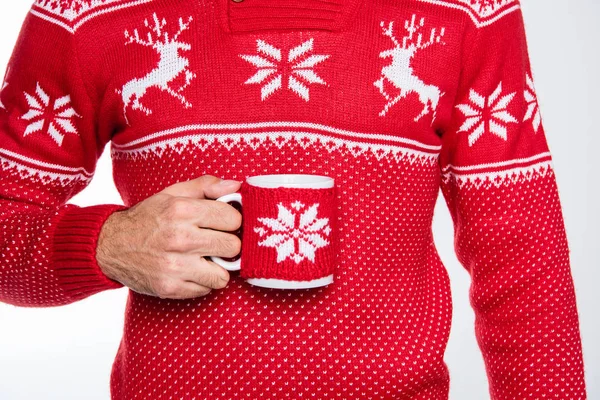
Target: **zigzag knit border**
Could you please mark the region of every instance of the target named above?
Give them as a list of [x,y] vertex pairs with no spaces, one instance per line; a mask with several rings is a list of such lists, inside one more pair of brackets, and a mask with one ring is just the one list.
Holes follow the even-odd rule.
[[[471,187],[480,188],[493,186],[498,187],[512,183],[526,181],[545,176],[554,170],[552,159],[549,151],[524,159],[516,159],[495,163],[464,166],[459,166],[448,165],[442,168],[442,180],[445,184],[454,183],[460,188]],[[43,183],[58,182],[64,187],[79,183],[88,184],[94,174],[82,168],[76,168],[47,163],[23,156],[5,149],[0,149],[0,168],[4,170],[14,169],[15,173],[25,178],[30,177],[36,177]],[[146,146],[133,150],[111,150],[113,157],[121,157],[129,158],[146,157],[151,154],[161,155],[151,150],[151,146]],[[437,156],[413,153],[412,157],[407,153],[398,153],[391,150],[388,154],[392,154],[398,161],[403,159],[412,163],[416,161],[433,164],[437,163]],[[246,141],[253,138],[240,136],[237,141],[230,136],[224,136],[218,140],[215,136],[212,141],[206,140],[203,146],[214,145],[231,146],[239,144],[243,141],[249,146],[253,146],[252,142]],[[170,143],[163,141],[155,144],[163,151],[169,148],[181,152],[182,146],[176,144],[185,142],[179,141]],[[191,139],[187,136],[188,143],[192,143]],[[278,141],[271,141],[277,145]]]
[[418,1],[434,5],[437,5],[454,9],[460,10],[468,14],[475,25],[479,28],[490,25],[507,15],[521,8],[518,0],[495,0],[492,5],[484,5],[483,1],[465,0],[418,0]]
[[59,182],[61,186],[65,187],[79,183],[87,184],[93,177],[93,172],[88,171],[83,168],[74,168],[43,162],[0,148],[0,168],[7,171],[12,169],[17,174],[24,178],[35,177],[39,179],[42,183]]
[[[70,7],[58,4],[54,1],[48,0],[36,0],[30,11],[34,15],[63,28],[69,32],[73,33],[84,24],[97,16],[121,9],[152,2],[154,0],[90,0],[90,4],[82,3],[75,3]],[[469,0],[416,0],[424,3],[456,9],[467,13],[477,27],[482,27],[492,24],[506,15],[520,8],[518,0],[495,0],[491,6]]]
[[133,0],[129,1],[117,0],[92,0],[89,5],[81,5],[78,11],[68,8],[61,9],[60,6],[48,0],[36,0],[35,4],[31,8],[30,13],[64,29],[71,33],[75,33],[81,26],[90,20],[100,15],[126,8],[151,2],[154,0]]
[[305,149],[311,146],[321,145],[330,153],[335,151],[346,152],[354,157],[358,157],[370,153],[379,160],[385,157],[392,157],[399,161],[418,162],[433,165],[437,163],[441,145],[430,145],[410,139],[387,134],[359,133],[320,124],[305,122],[272,121],[267,122],[232,124],[207,124],[189,125],[154,133],[124,144],[111,143],[111,154],[114,159],[129,158],[146,158],[153,155],[161,157],[167,148],[180,154],[188,145],[204,150],[211,146],[222,146],[228,151],[234,147],[247,146],[255,150],[261,146],[273,145],[280,149],[293,142]]
[[502,162],[459,167],[451,165],[442,168],[442,180],[445,184],[454,183],[460,188],[473,187],[478,189],[483,188],[498,187],[505,186],[510,183],[515,183],[527,181],[537,178],[544,177],[548,174],[553,173],[554,169],[551,153],[545,152],[523,159],[516,159]]

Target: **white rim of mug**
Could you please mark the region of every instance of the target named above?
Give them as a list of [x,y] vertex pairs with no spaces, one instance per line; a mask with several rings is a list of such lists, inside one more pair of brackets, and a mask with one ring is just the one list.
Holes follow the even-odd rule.
[[[245,180],[248,184],[256,187],[267,188],[276,188],[280,187],[295,188],[325,189],[334,187],[334,179],[330,177],[322,175],[302,174],[272,174],[268,175],[258,175],[249,177]],[[288,182],[294,179],[297,179],[301,182]]]
[[329,275],[321,278],[308,281],[298,281],[278,279],[268,278],[248,278],[247,282],[253,285],[262,287],[278,289],[303,289],[314,288],[324,286],[333,283],[334,279],[333,273]]

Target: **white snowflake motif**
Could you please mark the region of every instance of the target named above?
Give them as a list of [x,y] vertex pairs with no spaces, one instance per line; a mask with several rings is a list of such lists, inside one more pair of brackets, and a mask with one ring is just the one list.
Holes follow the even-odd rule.
[[254,231],[264,240],[258,243],[260,246],[277,248],[277,262],[282,262],[288,258],[294,260],[297,264],[306,259],[315,262],[315,251],[330,244],[326,237],[330,235],[331,231],[328,218],[317,218],[319,204],[315,203],[300,215],[300,211],[305,205],[298,201],[290,204],[290,210],[281,203],[278,204],[278,219],[266,218],[257,218],[265,227],[255,227]]
[[481,95],[471,88],[469,96],[471,104],[460,104],[456,106],[466,117],[465,121],[457,132],[470,132],[468,138],[469,146],[472,146],[484,133],[488,131],[507,141],[507,124],[517,122],[517,120],[506,109],[515,96],[515,92],[500,97],[502,92],[502,85],[501,81],[495,91],[487,98]]
[[21,118],[30,122],[25,131],[24,136],[44,130],[61,147],[65,133],[73,133],[78,135],[78,132],[72,121],[74,117],[82,117],[72,108],[70,95],[66,95],[55,100],[51,101],[50,97],[42,88],[38,82],[34,96],[24,92],[25,97],[30,108]]
[[6,72],[6,76],[5,77],[2,85],[0,89],[0,108],[7,110],[1,99],[1,95],[4,90],[8,85],[8,81],[7,81],[9,73],[10,73],[10,68],[8,68]]
[[264,83],[261,89],[261,99],[264,100],[273,93],[283,87],[283,77],[287,74],[287,87],[307,102],[309,101],[309,89],[307,84],[316,83],[326,85],[326,82],[317,75],[313,69],[315,65],[327,59],[330,55],[318,55],[314,54],[304,58],[300,57],[313,50],[313,37],[303,43],[289,50],[286,61],[282,60],[282,54],[281,50],[260,39],[257,40],[257,52],[267,56],[264,57],[259,54],[255,55],[239,55],[245,60],[252,64],[257,68],[257,72],[246,81],[245,84],[262,84],[267,78],[272,77],[268,82]]
[[541,113],[539,107],[532,77],[527,73],[527,84],[528,88],[524,92],[524,97],[527,103],[527,110],[523,120],[523,122],[527,121],[533,118],[532,125],[533,123],[534,132],[537,133],[541,124]]

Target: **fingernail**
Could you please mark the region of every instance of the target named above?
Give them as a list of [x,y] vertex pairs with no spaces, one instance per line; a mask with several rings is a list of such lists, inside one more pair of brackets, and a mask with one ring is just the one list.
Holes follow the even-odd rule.
[[238,184],[242,182],[235,180],[221,180],[223,181],[219,182],[219,185],[227,186],[228,185]]

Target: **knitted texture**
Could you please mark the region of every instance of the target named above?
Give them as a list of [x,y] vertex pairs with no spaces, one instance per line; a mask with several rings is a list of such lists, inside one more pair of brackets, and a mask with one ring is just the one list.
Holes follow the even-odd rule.
[[[112,399],[386,399],[447,400],[451,375],[443,358],[450,330],[452,307],[448,274],[433,241],[432,222],[436,200],[444,199],[453,218],[456,255],[472,279],[470,294],[478,343],[484,358],[492,400],[585,399],[584,370],[577,309],[565,229],[554,169],[535,90],[518,0],[242,0],[201,0],[190,2],[167,0],[37,0],[28,14],[0,88],[0,302],[35,307],[63,305],[121,285],[103,276],[94,258],[98,232],[110,213],[126,209],[173,184],[206,174],[243,181],[250,176],[268,174],[317,174],[335,178],[331,245],[335,282],[319,288],[290,290],[256,287],[234,271],[227,287],[193,300],[168,300],[129,291],[123,335],[111,373]],[[125,203],[80,207],[66,202],[90,183],[100,156],[109,142],[115,184]],[[261,218],[278,218],[276,208],[265,209]],[[325,247],[315,249],[315,259],[325,254]]]
[[318,189],[300,188],[261,188],[243,182],[241,187],[243,224],[240,276],[244,278],[268,278],[298,281],[308,281],[326,277],[335,273],[335,265],[334,255],[338,253],[335,246],[338,241],[335,231],[335,187]]

